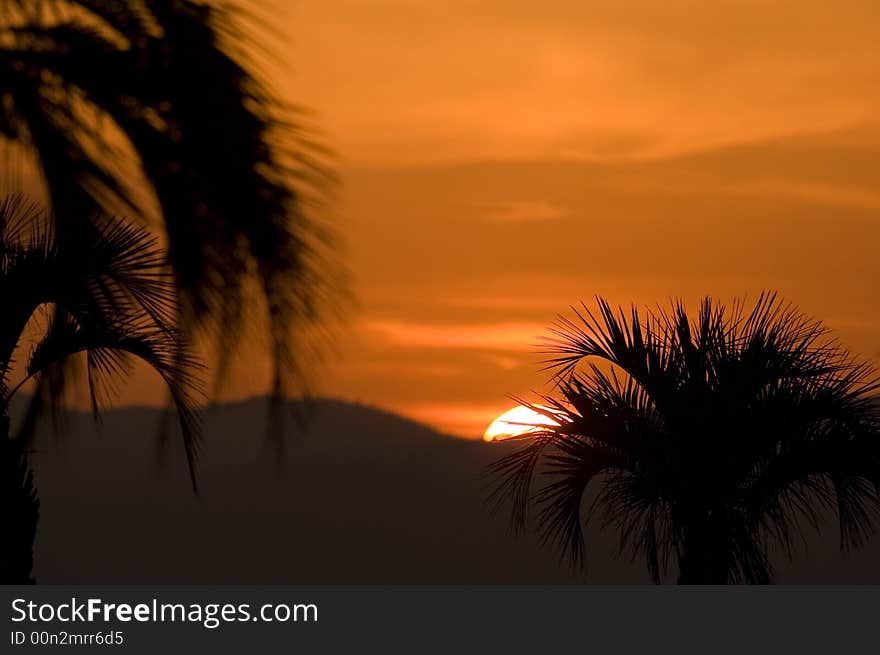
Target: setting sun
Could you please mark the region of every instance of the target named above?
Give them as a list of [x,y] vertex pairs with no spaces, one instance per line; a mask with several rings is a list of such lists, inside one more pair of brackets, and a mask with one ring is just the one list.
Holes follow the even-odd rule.
[[483,437],[485,441],[493,441],[506,439],[537,431],[543,426],[549,426],[558,425],[554,420],[535,410],[525,406],[518,406],[503,413],[494,420],[485,431]]

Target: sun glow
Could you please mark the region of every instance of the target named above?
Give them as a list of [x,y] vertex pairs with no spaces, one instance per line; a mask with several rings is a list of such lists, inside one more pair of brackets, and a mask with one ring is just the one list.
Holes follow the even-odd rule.
[[559,425],[556,421],[533,409],[523,406],[518,406],[503,413],[492,422],[485,431],[483,437],[485,441],[496,441],[510,438],[539,431],[542,426],[552,426]]

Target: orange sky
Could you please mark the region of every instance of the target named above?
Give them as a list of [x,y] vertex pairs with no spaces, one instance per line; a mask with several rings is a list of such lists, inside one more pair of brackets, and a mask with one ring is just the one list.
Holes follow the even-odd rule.
[[[279,33],[268,43],[282,55],[269,72],[286,97],[311,107],[326,140],[338,151],[342,185],[335,206],[358,301],[332,363],[317,378],[319,392],[389,408],[462,436],[479,437],[487,421],[511,405],[505,394],[525,395],[545,382],[530,345],[557,313],[598,293],[622,303],[656,304],[677,296],[692,301],[707,293],[725,299],[773,288],[828,324],[856,351],[880,359],[880,307],[876,292],[880,222],[880,3],[799,1],[565,0],[300,0],[264,10]],[[226,395],[245,395],[265,388],[265,367],[239,365]]]
[[810,0],[627,0],[452,0],[442,3],[419,0],[276,0],[288,26],[284,40],[287,87],[293,96],[317,109],[334,143],[348,162],[371,163],[575,156],[601,159],[666,154],[789,134],[816,133],[875,121],[880,92],[876,39],[880,25],[880,5],[872,0],[829,2]]
[[725,298],[774,288],[835,328],[851,347],[876,359],[880,350],[880,317],[873,285],[880,272],[880,62],[875,41],[880,30],[880,3],[752,0],[689,1],[479,0],[438,3],[421,0],[301,0],[289,8],[285,91],[312,107],[341,158],[344,184],[340,204],[360,308],[342,354],[325,385],[329,392],[393,408],[458,434],[478,436],[487,419],[510,404],[504,394],[524,394],[543,385],[531,344],[558,311],[600,292],[615,301],[654,304],[678,295],[692,301],[707,293]]

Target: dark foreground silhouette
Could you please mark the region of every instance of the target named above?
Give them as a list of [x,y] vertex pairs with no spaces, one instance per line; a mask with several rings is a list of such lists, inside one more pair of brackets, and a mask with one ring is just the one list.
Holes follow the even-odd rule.
[[[409,420],[371,408],[332,401],[316,402],[309,435],[289,434],[286,475],[280,479],[273,464],[275,453],[262,439],[266,425],[265,398],[210,408],[205,415],[205,448],[200,462],[200,497],[191,495],[184,456],[169,451],[165,475],[156,475],[154,437],[161,411],[129,408],[107,413],[101,428],[95,428],[87,414],[72,414],[66,439],[36,444],[43,452],[34,458],[42,499],[42,518],[37,542],[35,572],[40,583],[321,583],[334,584],[475,583],[650,583],[643,564],[615,558],[616,535],[590,534],[586,570],[574,574],[528,537],[512,538],[504,516],[491,516],[483,507],[487,481],[481,475],[487,464],[515,446],[449,438]],[[880,583],[880,541],[874,540],[862,551],[842,556],[837,549],[836,525],[830,515],[824,537],[807,532],[808,554],[797,548],[793,563],[778,557],[778,583]]]
[[[330,175],[325,164],[328,155],[314,140],[299,111],[278,99],[271,84],[260,75],[260,57],[276,45],[263,24],[273,13],[254,4],[248,7],[186,0],[113,0],[60,0],[56,2],[4,2],[0,18],[0,89],[4,102],[0,118],[0,134],[33,156],[53,210],[55,227],[73,252],[82,249],[93,212],[152,220],[157,209],[167,243],[167,257],[182,307],[179,320],[211,329],[225,355],[236,342],[251,314],[262,316],[269,333],[277,394],[311,370],[305,360],[312,354],[298,328],[311,327],[324,306],[335,305],[337,288],[328,259],[337,260],[327,248],[329,229],[313,207],[324,198]],[[27,157],[3,157],[13,174]],[[290,338],[295,328],[300,338],[296,343]]]
[[[178,417],[192,480],[195,485],[195,452],[199,431],[193,396],[199,388],[193,375],[199,366],[170,322],[173,312],[173,289],[161,271],[162,256],[153,237],[140,228],[120,219],[98,217],[86,241],[89,258],[61,247],[48,213],[17,195],[0,199],[0,294],[4,309],[0,322],[0,518],[5,533],[0,542],[0,583],[22,583],[30,581],[34,530],[39,518],[39,503],[28,466],[28,451],[37,419],[59,406],[79,364],[83,364],[93,416],[96,421],[115,384],[127,373],[130,360],[139,360],[153,369],[164,382]],[[11,403],[22,399],[18,393],[28,386],[32,393],[18,425],[12,429],[8,411]]]
[[[4,528],[2,542],[0,542],[0,584],[31,584],[35,581],[32,576],[34,544],[39,517],[39,500],[34,484],[34,477],[29,465],[27,454],[19,445],[5,437],[0,439],[0,514],[3,518]],[[0,414],[0,435],[8,434],[9,418]]]
[[880,408],[875,399],[879,383],[876,370],[831,339],[823,325],[770,294],[762,294],[754,304],[739,301],[727,306],[707,297],[691,315],[679,301],[668,310],[641,311],[635,307],[616,310],[600,297],[595,312],[585,306],[571,319],[560,317],[547,339],[548,364],[554,373],[554,393],[533,408],[553,420],[527,439],[520,450],[504,457],[492,468],[499,479],[495,500],[512,502],[514,526],[525,527],[526,512],[533,506],[543,541],[556,546],[577,565],[585,550],[582,522],[593,521],[619,534],[619,550],[645,562],[656,583],[672,569],[682,584],[772,583],[773,577],[772,547],[789,555],[810,528],[819,529],[823,513],[836,516],[840,550],[858,547],[875,531],[880,515]]

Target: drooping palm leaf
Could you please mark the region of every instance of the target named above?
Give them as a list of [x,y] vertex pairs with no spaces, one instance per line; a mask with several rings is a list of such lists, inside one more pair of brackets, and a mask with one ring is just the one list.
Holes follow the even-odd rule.
[[35,347],[27,363],[28,377],[38,376],[43,371],[80,353],[86,353],[88,383],[94,416],[98,419],[103,405],[113,394],[114,385],[129,372],[129,356],[145,363],[160,376],[169,391],[180,426],[192,484],[196,486],[196,464],[199,441],[199,421],[196,409],[198,387],[194,375],[201,367],[196,359],[186,350],[180,337],[172,331],[155,327],[150,323],[132,323],[125,320],[93,322],[82,324],[69,317],[64,320],[54,322],[50,331]]
[[310,208],[323,193],[328,178],[322,152],[297,124],[294,109],[283,106],[256,73],[257,63],[248,49],[254,41],[235,8],[186,0],[57,0],[45,2],[41,12],[27,12],[27,2],[2,0],[6,28],[0,31],[0,134],[35,147],[61,229],[75,238],[90,207],[147,214],[145,203],[127,183],[131,176],[119,151],[130,144],[141,174],[157,198],[167,234],[170,260],[187,318],[202,325],[213,320],[222,325],[220,354],[227,355],[239,332],[244,310],[254,306],[242,292],[248,278],[258,278],[268,313],[275,373],[274,392],[281,396],[292,377],[305,368],[306,351],[294,352],[293,329],[316,320],[330,293],[326,273],[325,229],[316,224]]
[[[87,380],[94,413],[97,419],[102,405],[113,395],[114,383],[128,371],[128,359],[137,358],[153,369],[167,386],[180,426],[194,487],[199,430],[196,407],[200,390],[197,378],[201,367],[173,323],[175,300],[172,281],[165,269],[157,239],[142,227],[120,219],[95,217],[82,233],[87,256],[59,246],[50,216],[19,197],[0,201],[0,293],[6,310],[0,324],[0,376],[4,412],[12,395],[32,378],[37,382],[18,438],[25,441],[33,432],[38,416],[46,409],[57,410],[79,354],[85,354]],[[16,385],[10,389],[10,375],[16,372],[13,359],[27,326],[40,311],[45,312],[45,324]]]

